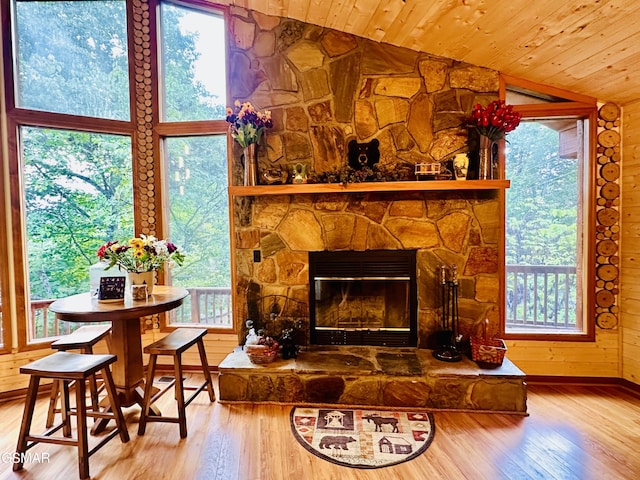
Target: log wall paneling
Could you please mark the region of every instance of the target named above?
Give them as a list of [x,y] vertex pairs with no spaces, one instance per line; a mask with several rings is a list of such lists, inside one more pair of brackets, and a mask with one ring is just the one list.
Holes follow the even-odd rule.
[[[138,180],[139,187],[134,193],[134,210],[136,235],[142,234],[150,236],[162,237],[160,221],[161,205],[159,175],[160,168],[159,141],[154,139],[153,127],[158,121],[158,106],[152,104],[151,98],[154,98],[155,78],[152,68],[154,64],[151,43],[152,25],[156,18],[151,12],[149,0],[132,0],[131,24],[134,59],[133,69],[134,85],[132,112],[135,124],[135,132],[133,136],[133,174]],[[160,328],[160,315],[154,315],[141,320],[141,332],[153,328]]]
[[620,304],[621,343],[622,353],[621,358],[623,378],[636,383],[640,383],[640,260],[640,195],[636,189],[640,181],[640,101],[623,107],[623,136],[622,140],[624,148],[621,179],[622,186],[621,209],[622,214],[621,223],[621,243],[620,266],[621,275]]
[[620,370],[618,365],[620,355],[618,330],[608,330],[596,329],[596,342],[549,342],[516,340],[506,342],[508,346],[508,358],[528,375],[584,377],[618,377]]

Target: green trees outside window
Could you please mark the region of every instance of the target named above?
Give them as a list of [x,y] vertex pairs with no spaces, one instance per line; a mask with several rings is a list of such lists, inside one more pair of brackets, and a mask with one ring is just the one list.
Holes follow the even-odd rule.
[[126,5],[124,0],[68,1],[32,1],[16,0],[15,5],[15,19],[17,46],[17,65],[18,69],[16,105],[22,108],[108,119],[129,120],[129,87],[126,18]]
[[583,152],[578,148],[569,149],[560,141],[569,138],[576,148],[582,135],[583,121],[575,119],[524,120],[517,129],[509,135],[507,147],[506,177],[512,180],[506,195],[506,328],[507,332],[528,331],[555,331],[580,332],[578,293],[582,282],[579,278],[582,239],[580,197],[581,193]]

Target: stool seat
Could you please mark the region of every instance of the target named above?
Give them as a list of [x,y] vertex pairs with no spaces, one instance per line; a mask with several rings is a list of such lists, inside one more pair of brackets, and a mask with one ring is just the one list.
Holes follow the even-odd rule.
[[206,335],[207,331],[206,329],[189,328],[184,328],[180,329],[176,329],[168,335],[144,348],[144,352],[148,354],[163,355],[167,355],[180,354],[192,346]]
[[[123,443],[129,442],[129,436],[111,374],[109,366],[116,361],[116,356],[107,354],[103,355],[83,354],[60,351],[20,367],[20,373],[31,375],[15,456],[20,460],[14,463],[13,470],[18,471],[24,467],[24,453],[38,443],[46,443],[75,446],[78,450],[78,462],[80,479],[89,478],[89,457],[118,434]],[[31,426],[41,378],[50,378],[61,384],[61,405],[62,423],[46,430],[43,434],[35,435],[31,433]],[[101,373],[109,401],[110,411],[86,410],[86,380],[92,380],[98,371]],[[114,419],[117,427],[90,450],[87,429],[87,417],[110,419]],[[76,402],[74,408],[70,408],[69,395],[69,385],[71,381],[75,383]],[[75,415],[77,422],[77,436],[72,438],[70,416]],[[63,437],[52,436],[62,428]]]
[[20,367],[20,373],[32,375],[36,375],[42,378],[54,378],[68,380],[80,380],[94,374],[98,371],[115,362],[116,356],[109,354],[96,355],[78,354],[69,352],[59,351],[41,359],[35,361],[27,365]]
[[[187,434],[186,417],[185,409],[196,396],[206,388],[211,402],[215,401],[213,386],[204,348],[203,337],[207,334],[207,329],[191,328],[180,328],[175,330],[168,335],[144,348],[144,352],[150,355],[142,410],[139,422],[138,435],[144,435],[147,422],[166,422],[179,424],[181,438],[185,438]],[[206,381],[199,386],[184,386],[183,381],[181,356],[183,352],[194,345],[198,347],[202,371]],[[175,379],[152,397],[153,382],[158,355],[168,355],[173,357],[174,363],[174,373]],[[175,385],[175,398],[177,403],[178,417],[150,416],[151,404]],[[185,402],[184,390],[196,390]]]
[[[86,325],[79,328],[70,334],[60,338],[51,344],[51,348],[64,351],[68,350],[77,349],[83,350],[89,347],[92,347],[110,333],[111,325]],[[87,354],[91,352],[83,352]]]

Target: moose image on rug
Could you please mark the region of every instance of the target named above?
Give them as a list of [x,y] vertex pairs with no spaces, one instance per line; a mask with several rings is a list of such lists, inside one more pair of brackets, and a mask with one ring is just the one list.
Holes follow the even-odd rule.
[[294,407],[290,415],[292,431],[299,443],[314,455],[336,464],[359,468],[377,468],[397,464],[411,459],[423,453],[432,442],[435,432],[435,426],[432,414],[427,412],[413,412],[335,408],[320,408]]

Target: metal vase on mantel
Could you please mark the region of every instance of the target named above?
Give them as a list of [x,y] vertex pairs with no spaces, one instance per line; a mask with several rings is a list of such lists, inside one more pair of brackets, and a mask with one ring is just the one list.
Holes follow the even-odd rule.
[[493,155],[495,142],[490,139],[490,137],[483,135],[479,135],[479,153],[478,176],[478,180],[486,180],[494,178],[494,160]]
[[257,159],[258,149],[257,150],[258,145],[256,143],[252,143],[247,146],[244,150],[244,160],[243,164],[244,168],[244,186],[253,186],[258,185],[258,163]]

